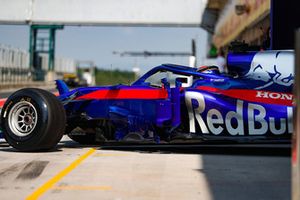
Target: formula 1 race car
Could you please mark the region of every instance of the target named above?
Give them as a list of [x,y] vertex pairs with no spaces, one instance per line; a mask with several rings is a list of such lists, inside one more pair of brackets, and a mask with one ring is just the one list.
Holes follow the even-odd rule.
[[13,147],[22,151],[48,150],[54,148],[64,134],[68,134],[70,138],[80,143],[87,144],[110,142],[148,143],[203,142],[264,143],[289,142],[293,130],[292,121],[292,106],[293,98],[292,91],[294,76],[294,58],[293,51],[267,51],[263,52],[250,52],[229,54],[227,59],[229,74],[220,74],[217,67],[211,66],[206,66],[195,68],[170,64],[164,64],[152,69],[130,85],[122,85],[78,88],[70,91],[64,82],[60,80],[56,81],[59,96],[57,97],[47,91],[32,88],[22,89],[12,94],[7,100],[1,112],[1,125],[5,139]]

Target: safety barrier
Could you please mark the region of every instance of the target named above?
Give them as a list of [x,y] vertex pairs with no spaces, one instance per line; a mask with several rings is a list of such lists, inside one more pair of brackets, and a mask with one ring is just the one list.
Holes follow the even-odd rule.
[[55,71],[59,73],[76,73],[76,63],[74,59],[66,58],[57,57],[55,60]]
[[0,44],[0,67],[3,68],[17,68],[28,69],[29,67],[29,53],[23,50],[7,46],[5,46]]
[[29,53],[23,50],[7,46],[1,45],[0,43],[0,82],[3,83],[15,83],[26,82],[31,81],[31,73],[29,69]]
[[12,68],[0,67],[0,82],[3,83],[8,83],[10,82],[17,83],[30,81],[32,80],[31,75],[31,71],[27,68],[28,69],[20,68]]
[[[76,73],[76,61],[73,59],[60,57],[56,57],[55,60],[54,64],[55,68],[55,72],[60,73]],[[41,56],[40,54],[41,62],[41,69],[45,71],[49,70],[48,69],[48,65],[49,63],[48,55],[42,54]]]
[[[3,45],[0,44],[0,84],[9,83],[23,83],[30,82],[33,80],[43,80],[44,76],[48,70],[48,66],[49,60],[47,54],[41,54],[39,57],[40,63],[39,63],[41,70],[36,70],[30,69],[29,64],[30,56],[29,52],[24,50]],[[58,56],[55,60],[55,70],[58,74],[69,73],[76,73],[76,63],[74,59],[64,58],[59,58]],[[37,76],[43,78],[36,79]]]

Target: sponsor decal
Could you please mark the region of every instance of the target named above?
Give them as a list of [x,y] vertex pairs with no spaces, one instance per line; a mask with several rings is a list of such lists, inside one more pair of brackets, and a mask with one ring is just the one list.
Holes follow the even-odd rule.
[[24,101],[31,102],[31,98],[29,97],[24,97],[22,98],[21,98],[20,102]]
[[294,61],[294,56],[291,52],[283,51],[279,51],[275,52],[259,52],[255,54],[251,63],[249,72],[246,75],[247,78],[265,82],[265,84],[254,89],[260,90],[268,87],[275,84],[287,87],[291,87],[294,81],[293,71]]
[[13,103],[13,101],[10,101],[7,106],[4,112],[3,118],[6,118],[7,112],[10,107]]
[[233,136],[242,136],[246,135],[251,136],[265,135],[269,133],[273,135],[280,135],[293,132],[292,116],[293,114],[292,107],[284,106],[278,106],[271,110],[272,105],[266,105],[255,103],[246,102],[242,100],[237,100],[231,99],[231,101],[225,101],[211,97],[205,99],[205,95],[195,91],[187,91],[185,94],[185,102],[187,107],[189,118],[189,124],[190,132],[195,133],[199,131],[195,130],[199,127],[202,134],[212,134],[217,135],[227,133]]
[[196,88],[200,90],[209,91],[217,94],[221,94],[230,97],[248,101],[261,103],[276,104],[281,105],[292,106],[293,102],[293,95],[289,93],[270,92],[268,91],[257,90],[237,89],[232,89],[224,90],[217,88],[206,86],[200,86]]
[[273,92],[263,91],[257,91],[256,93],[256,97],[263,98],[275,99],[286,100],[292,101],[293,100],[293,96],[292,94],[282,93]]

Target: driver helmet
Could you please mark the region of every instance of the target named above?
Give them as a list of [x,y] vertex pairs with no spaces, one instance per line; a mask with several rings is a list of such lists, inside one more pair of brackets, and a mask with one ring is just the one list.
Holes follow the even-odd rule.
[[198,68],[197,71],[197,72],[209,74],[214,74],[219,75],[220,73],[219,68],[216,66],[202,66]]

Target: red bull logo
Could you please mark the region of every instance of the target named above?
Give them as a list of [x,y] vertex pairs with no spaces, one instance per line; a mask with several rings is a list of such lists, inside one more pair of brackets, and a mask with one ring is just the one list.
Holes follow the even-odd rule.
[[256,88],[258,90],[266,88],[274,84],[276,84],[288,87],[292,85],[294,81],[294,55],[292,51],[269,51],[265,52],[259,52],[255,54],[253,58],[250,67],[250,71],[249,69],[248,73],[244,76],[248,78],[265,82],[265,84]]
[[[206,98],[205,95],[195,91],[188,91],[185,95],[185,102],[187,107],[189,118],[189,126],[191,134],[198,132],[195,127],[199,127],[202,134],[211,134],[218,135],[224,132],[228,132],[229,135],[234,136],[243,136],[245,135],[252,136],[264,135],[268,133],[275,135],[282,135],[286,133],[291,134],[293,131],[292,116],[293,114],[292,107],[288,106],[270,105],[263,105],[256,103],[252,103],[241,100],[236,100],[232,99],[232,104],[229,104],[221,99],[211,98]],[[277,96],[278,93],[258,93],[263,98],[264,96],[268,97],[270,96],[274,98],[291,98],[288,96]]]

